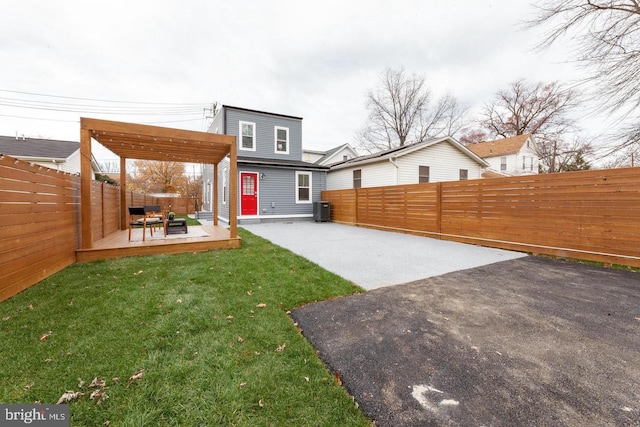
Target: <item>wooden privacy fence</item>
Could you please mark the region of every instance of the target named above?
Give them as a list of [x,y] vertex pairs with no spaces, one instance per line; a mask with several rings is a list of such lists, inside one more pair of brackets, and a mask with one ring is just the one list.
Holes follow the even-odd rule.
[[78,231],[80,194],[78,177],[62,172],[52,171],[44,167],[16,160],[10,157],[0,155],[0,214],[2,218],[0,225],[0,301],[17,293],[69,265],[76,261],[75,251],[79,244],[79,235]]
[[322,200],[331,201],[332,220],[361,226],[392,230],[493,247],[640,267],[640,168],[625,168],[464,181],[327,191],[322,192]]
[[[77,261],[76,252],[80,245],[80,179],[76,176],[12,158],[0,154],[0,240],[0,301],[4,300]],[[92,184],[92,225],[93,241],[98,240],[120,229],[120,188],[95,180]],[[138,193],[127,193],[127,200],[136,205],[158,204],[158,199]]]

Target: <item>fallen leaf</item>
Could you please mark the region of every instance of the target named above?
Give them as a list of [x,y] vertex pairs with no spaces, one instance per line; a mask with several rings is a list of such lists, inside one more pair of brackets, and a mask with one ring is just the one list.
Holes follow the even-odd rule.
[[97,387],[98,387],[102,388],[106,386],[106,381],[103,379],[98,379],[96,376],[89,385],[90,388]]
[[252,291],[250,290],[246,292],[247,294],[247,295],[251,296],[252,295]]
[[118,377],[113,377],[111,381],[115,383],[116,383],[120,382],[120,378]]
[[48,358],[43,361],[46,363],[51,363],[52,361],[52,359]]
[[258,403],[259,407],[264,407],[264,404],[262,399],[260,399]]
[[182,299],[178,299],[176,302],[180,304],[181,303],[184,301]]
[[129,382],[130,382],[141,379],[144,373],[144,369],[142,369],[136,373],[129,378]]
[[256,307],[261,308],[263,308],[267,306],[265,303],[260,303],[256,305]]
[[42,342],[46,340],[51,336],[52,332],[50,330],[50,332],[43,334],[39,339],[40,342]]
[[71,391],[67,391],[60,397],[56,404],[60,404],[72,401],[84,395],[84,393]]
[[285,349],[286,345],[286,343],[281,344],[283,345],[277,347],[275,351],[276,352],[281,352]]
[[1,319],[4,321],[7,321],[11,319],[11,316],[8,316]]
[[335,378],[338,384],[338,385],[342,385],[342,382],[340,374],[341,373],[335,372],[334,375]]
[[230,315],[229,315],[225,318],[228,320],[230,320],[234,318],[234,316]]
[[34,309],[33,304],[31,304],[27,306],[28,309],[33,310]]
[[29,390],[33,387],[34,383],[33,382],[29,384],[24,386],[23,389],[24,391],[28,391]]
[[110,425],[110,421],[108,420],[106,420],[103,424],[103,426],[108,427]]
[[136,276],[141,274],[144,272],[141,270],[135,273],[132,273]]
[[242,382],[238,385],[241,387],[242,387],[246,386],[246,382]]
[[306,376],[304,378],[306,382],[309,382],[310,380],[310,378]]
[[84,385],[85,383],[86,382],[81,379],[79,379],[78,388],[82,388]]
[[238,336],[237,341],[241,343],[245,341],[244,340],[241,336]]
[[108,396],[104,390],[105,389],[98,389],[93,391],[90,395],[90,399],[92,400],[96,400],[96,403],[99,404],[103,401],[109,398],[108,397]]
[[[635,317],[635,321],[636,320],[640,321],[640,317]],[[3,320],[4,320],[4,319],[3,318]]]

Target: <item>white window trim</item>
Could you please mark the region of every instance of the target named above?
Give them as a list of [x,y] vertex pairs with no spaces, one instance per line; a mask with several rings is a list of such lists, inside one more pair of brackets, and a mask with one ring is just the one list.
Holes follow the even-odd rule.
[[[257,143],[256,138],[256,124],[253,122],[244,121],[240,121],[239,124],[239,150],[247,151],[251,151],[255,152]],[[243,124],[245,124],[252,125],[253,133],[252,137],[253,139],[253,147],[251,148],[247,148],[243,147],[242,138],[243,137],[242,130]]]
[[[289,134],[290,136],[289,130],[290,129],[286,127],[276,126],[274,128],[274,153],[279,154],[289,154],[290,139]],[[277,136],[278,130],[285,130],[286,132],[286,150],[284,151],[279,151],[278,148],[278,140]]]
[[[313,199],[312,186],[312,172],[296,171],[295,178],[295,198],[296,204],[311,204]],[[309,200],[299,200],[299,175],[309,175]]]
[[223,171],[222,178],[223,185],[222,186],[222,204],[225,205],[227,204],[227,175],[228,173],[226,167]]

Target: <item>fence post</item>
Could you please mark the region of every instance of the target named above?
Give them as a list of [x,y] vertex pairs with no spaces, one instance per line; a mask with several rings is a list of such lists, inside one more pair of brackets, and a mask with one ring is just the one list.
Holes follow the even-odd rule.
[[441,227],[442,211],[442,182],[438,182],[436,185],[436,204],[435,208],[436,218],[436,228],[437,238],[441,240],[441,235],[442,231]]

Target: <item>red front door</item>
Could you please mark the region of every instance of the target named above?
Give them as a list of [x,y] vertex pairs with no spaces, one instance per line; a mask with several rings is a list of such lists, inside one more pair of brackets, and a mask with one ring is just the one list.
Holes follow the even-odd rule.
[[257,203],[258,195],[258,182],[256,173],[247,173],[243,172],[240,174],[241,190],[241,215],[257,215],[258,211]]

